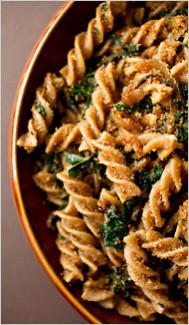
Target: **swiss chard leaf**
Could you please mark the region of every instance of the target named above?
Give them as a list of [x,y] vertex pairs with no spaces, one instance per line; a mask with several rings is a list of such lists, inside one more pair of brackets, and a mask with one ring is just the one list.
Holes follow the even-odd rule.
[[125,205],[124,210],[120,211],[117,207],[113,205],[108,208],[106,212],[107,221],[99,228],[99,233],[102,233],[102,237],[104,240],[104,245],[108,247],[113,247],[117,250],[121,250],[123,247],[123,239],[128,233],[128,226],[130,222],[130,217],[132,214],[133,209],[138,199],[138,197],[133,197],[133,198],[127,201],[126,201]]
[[77,177],[79,175],[80,167],[92,161],[96,155],[97,154],[92,154],[92,155],[88,157],[84,157],[74,154],[67,154],[66,157],[66,162],[67,162],[73,165],[73,166],[68,169],[68,173],[70,177]]
[[155,165],[152,169],[148,171],[144,171],[136,173],[135,178],[136,184],[143,190],[147,192],[149,192],[150,191],[153,184],[157,182],[157,180],[159,180],[163,172],[163,168],[161,166]]

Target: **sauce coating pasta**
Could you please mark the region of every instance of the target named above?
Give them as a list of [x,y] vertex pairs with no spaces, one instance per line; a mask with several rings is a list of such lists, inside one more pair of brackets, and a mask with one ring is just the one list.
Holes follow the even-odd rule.
[[188,133],[188,70],[188,2],[178,1],[127,1],[109,1],[98,4],[96,15],[88,24],[87,30],[75,36],[74,46],[67,55],[67,63],[58,73],[47,73],[43,83],[36,91],[27,132],[18,139],[17,144],[29,153],[36,150],[38,157],[33,178],[37,186],[45,192],[52,212],[46,225],[55,228],[55,239],[60,255],[63,281],[71,284],[82,283],[82,299],[96,303],[107,309],[115,309],[122,315],[146,322],[155,321],[160,314],[179,324],[187,324],[188,274],[188,240],[187,229],[188,201],[187,197],[188,191],[187,175],[188,169],[187,145]]

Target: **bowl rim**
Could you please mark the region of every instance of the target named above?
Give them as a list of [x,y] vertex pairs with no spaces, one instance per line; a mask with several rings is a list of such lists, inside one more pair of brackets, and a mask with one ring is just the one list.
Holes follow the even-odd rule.
[[92,324],[101,324],[101,321],[84,307],[71,293],[57,275],[48,261],[41,249],[29,222],[22,197],[21,192],[18,174],[17,159],[17,143],[18,123],[25,91],[28,81],[28,79],[34,67],[36,61],[41,51],[52,32],[59,22],[74,3],[76,1],[68,0],[61,4],[57,11],[52,16],[40,34],[27,59],[20,77],[13,101],[9,127],[8,148],[8,155],[9,175],[12,193],[17,213],[23,230],[33,252],[39,263],[51,281],[59,291],[79,314]]

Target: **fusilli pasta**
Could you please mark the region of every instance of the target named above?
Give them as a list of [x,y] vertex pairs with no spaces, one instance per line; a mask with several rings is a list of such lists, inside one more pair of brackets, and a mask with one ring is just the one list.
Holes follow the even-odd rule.
[[[188,205],[187,195],[188,191],[187,175],[188,169],[187,145],[188,131],[187,127],[188,121],[187,103],[188,97],[188,12],[187,1],[109,1],[98,4],[96,11],[96,16],[89,22],[86,30],[75,37],[73,48],[68,52],[66,65],[60,69],[59,74],[47,73],[43,83],[36,91],[35,100],[31,109],[31,117],[28,123],[28,131],[19,138],[17,144],[29,153],[36,148],[38,157],[33,178],[37,186],[46,193],[52,212],[47,225],[55,225],[57,247],[60,253],[63,281],[70,283],[82,282],[82,299],[97,303],[103,308],[114,309],[120,314],[141,321],[152,322],[162,315],[179,324],[187,323],[188,273],[188,235],[187,231]],[[59,124],[56,124],[56,115],[58,111]]]

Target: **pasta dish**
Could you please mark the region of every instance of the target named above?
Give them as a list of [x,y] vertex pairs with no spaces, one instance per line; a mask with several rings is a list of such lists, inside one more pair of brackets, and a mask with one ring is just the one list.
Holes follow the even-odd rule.
[[17,144],[29,154],[35,150],[37,157],[33,178],[36,185],[46,193],[47,201],[52,212],[47,219],[47,226],[54,229],[57,248],[59,250],[63,281],[70,284],[80,283],[82,287],[82,299],[96,303],[107,309],[115,309],[119,314],[133,318],[137,321],[154,322],[162,315],[179,324],[187,324],[188,272],[188,243],[187,226],[188,206],[187,159],[188,119],[188,3],[181,1],[108,1],[99,3],[94,18],[88,22],[87,30],[76,35],[73,47],[67,54],[67,62],[58,73],[47,73],[42,84],[37,88],[26,132],[18,139]]

